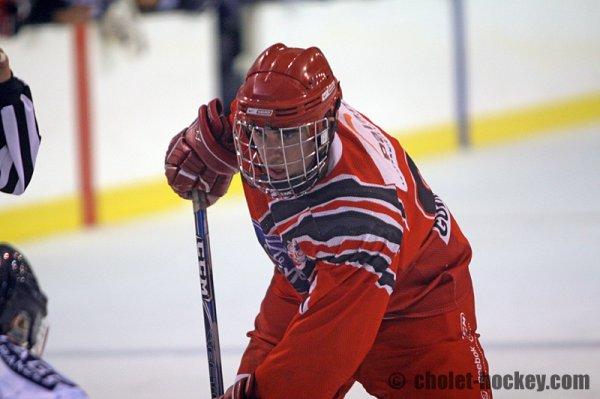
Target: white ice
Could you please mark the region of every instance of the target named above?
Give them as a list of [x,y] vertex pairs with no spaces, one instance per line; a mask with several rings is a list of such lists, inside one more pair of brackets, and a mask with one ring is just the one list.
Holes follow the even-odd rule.
[[[495,398],[591,398],[600,396],[600,265],[598,261],[600,237],[600,126],[592,126],[493,148],[467,151],[419,163],[421,172],[453,212],[475,249],[471,269],[475,285],[479,330],[493,373],[582,373],[591,375],[591,391],[495,391]],[[191,205],[183,204],[179,210],[133,223],[111,226],[19,245],[33,265],[48,296],[51,328],[46,358],[85,388],[93,398],[210,398]],[[225,200],[209,210],[210,228],[225,384],[231,384],[250,328],[273,269],[257,244],[244,202]],[[370,397],[357,385],[347,397],[353,399]]]

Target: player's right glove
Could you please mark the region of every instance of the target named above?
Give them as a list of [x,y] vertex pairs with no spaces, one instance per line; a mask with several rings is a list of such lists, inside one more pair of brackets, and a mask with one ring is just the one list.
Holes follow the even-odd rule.
[[254,378],[253,374],[241,378],[235,382],[232,386],[228,388],[224,395],[221,396],[217,399],[259,399],[256,392],[256,386],[254,382]]
[[232,132],[229,122],[223,112],[223,108],[220,100],[214,99],[206,105],[202,105],[198,111],[198,116],[192,125],[182,131],[172,138],[165,156],[165,173],[168,183],[175,192],[183,198],[190,199],[192,190],[198,190],[204,193],[202,206],[207,207],[213,204],[219,198],[225,194],[231,182],[233,175],[238,171]]

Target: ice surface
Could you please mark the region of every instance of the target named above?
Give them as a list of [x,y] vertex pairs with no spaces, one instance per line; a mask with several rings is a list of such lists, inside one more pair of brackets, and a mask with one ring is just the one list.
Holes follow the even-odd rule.
[[[495,148],[473,150],[418,163],[425,178],[451,209],[474,248],[474,257],[471,268],[475,285],[479,330],[493,373],[521,372],[550,373],[590,373],[593,391],[524,392],[496,391],[495,398],[557,397],[590,398],[600,395],[596,379],[600,377],[600,270],[598,261],[600,236],[600,127],[595,126]],[[47,351],[47,359],[83,386],[93,398],[209,398],[207,368],[191,205],[184,204],[180,210],[128,224],[111,226],[19,245],[32,263],[49,298],[51,330]],[[209,210],[209,218],[225,384],[231,384],[246,340],[245,333],[250,328],[273,269],[256,242],[244,203],[234,200],[221,202]],[[353,399],[370,397],[357,385],[347,397]]]

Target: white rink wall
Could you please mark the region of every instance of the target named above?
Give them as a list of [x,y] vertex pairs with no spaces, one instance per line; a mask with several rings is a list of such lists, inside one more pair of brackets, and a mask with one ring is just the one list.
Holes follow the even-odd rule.
[[[162,171],[162,159],[170,137],[193,120],[198,103],[214,97],[218,87],[215,81],[216,69],[211,40],[214,18],[209,12],[201,15],[191,16],[172,14],[140,19],[140,27],[149,45],[146,51],[138,56],[114,43],[101,42],[97,27],[93,26],[89,34],[90,78],[95,177],[96,185],[102,188],[160,175]],[[77,168],[75,86],[72,28],[64,26],[51,26],[25,31],[16,38],[1,43],[10,58],[13,71],[31,85],[42,139],[42,145],[32,182],[26,193],[19,198],[1,198],[0,206],[30,202],[75,193],[77,189]]]
[[[249,24],[247,50],[239,66],[243,70],[265,46],[279,41],[298,46],[316,45],[324,51],[341,81],[346,99],[390,131],[408,130],[453,120],[454,99],[450,2],[435,0],[407,1],[375,0],[370,1],[329,1],[265,3],[248,10],[246,17]],[[217,95],[216,62],[214,58],[214,15],[210,12],[192,16],[172,14],[148,16],[141,19],[139,28],[149,44],[146,52],[137,57],[124,48],[102,42],[94,26],[90,36],[91,82],[94,136],[95,180],[100,189],[161,176],[164,150],[170,136],[194,119],[197,106]],[[592,0],[559,1],[555,0],[504,1],[466,0],[467,13],[470,101],[473,114],[513,109],[600,90],[600,2]],[[9,55],[15,74],[31,84],[43,141],[33,182],[21,198],[0,197],[0,209],[64,195],[73,195],[77,189],[76,140],[72,32],[70,27],[49,26],[25,31],[14,39],[2,39],[0,44]]]

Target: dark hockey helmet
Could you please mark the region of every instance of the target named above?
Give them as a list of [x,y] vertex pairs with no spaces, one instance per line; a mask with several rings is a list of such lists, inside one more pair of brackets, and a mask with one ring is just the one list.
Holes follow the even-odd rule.
[[335,118],[342,96],[341,88],[321,50],[315,47],[306,49],[289,47],[279,43],[268,47],[256,60],[248,72],[245,81],[237,93],[233,108],[234,116],[234,140],[240,171],[247,182],[275,198],[289,198],[301,195],[308,191],[326,171],[329,148],[335,129]]
[[43,322],[47,314],[47,298],[40,288],[36,278],[27,260],[17,249],[6,243],[0,243],[0,333],[7,336],[16,343],[29,349],[41,354],[46,337],[47,331]]

